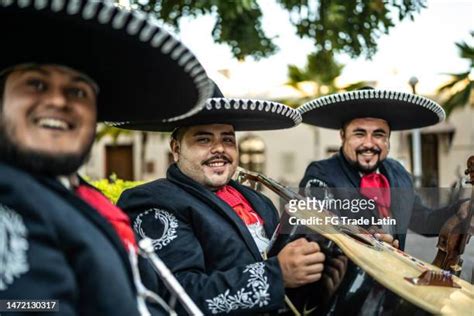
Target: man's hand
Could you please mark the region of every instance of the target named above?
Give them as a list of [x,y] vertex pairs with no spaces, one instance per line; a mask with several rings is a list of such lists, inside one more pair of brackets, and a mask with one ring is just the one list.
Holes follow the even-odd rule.
[[[470,209],[470,201],[466,201],[461,204],[457,213],[456,214],[461,220],[465,220],[467,217],[469,213]],[[471,219],[470,225],[469,228],[469,233],[470,235],[474,235],[474,215]]]
[[396,239],[390,234],[388,234],[381,229],[376,227],[370,227],[368,230],[376,239],[390,244],[394,247],[398,249],[399,247],[399,241]]
[[293,288],[317,281],[321,279],[325,257],[321,251],[319,245],[315,242],[309,242],[304,238],[300,238],[286,245],[280,252],[277,257],[282,271],[284,286],[288,288]]

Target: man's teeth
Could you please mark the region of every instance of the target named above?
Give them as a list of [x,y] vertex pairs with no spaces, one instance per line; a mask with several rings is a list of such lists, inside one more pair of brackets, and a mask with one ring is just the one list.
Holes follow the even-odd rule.
[[68,123],[64,121],[59,119],[49,118],[42,118],[38,120],[37,124],[42,127],[49,128],[57,129],[62,130],[67,130],[70,128]]
[[207,164],[211,167],[220,167],[225,165],[225,163],[223,162],[215,162]]

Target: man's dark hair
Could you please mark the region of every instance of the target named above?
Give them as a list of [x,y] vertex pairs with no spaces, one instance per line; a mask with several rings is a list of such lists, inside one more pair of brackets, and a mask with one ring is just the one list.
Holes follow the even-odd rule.
[[173,131],[171,135],[171,139],[173,139],[179,142],[181,142],[182,139],[185,133],[189,128],[190,127],[180,127],[173,130]]

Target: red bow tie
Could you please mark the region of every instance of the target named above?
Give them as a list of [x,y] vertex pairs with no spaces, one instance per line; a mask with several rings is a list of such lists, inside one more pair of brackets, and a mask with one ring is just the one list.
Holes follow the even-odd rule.
[[113,227],[125,246],[125,247],[128,252],[128,248],[131,244],[137,250],[137,246],[134,234],[131,228],[129,219],[125,213],[111,202],[102,194],[98,191],[86,185],[79,185],[75,191],[79,197],[99,212]]
[[390,216],[391,195],[390,197],[390,185],[388,180],[383,174],[377,173],[372,173],[363,176],[360,183],[360,193],[366,197],[375,201],[378,207],[379,214],[382,218]]

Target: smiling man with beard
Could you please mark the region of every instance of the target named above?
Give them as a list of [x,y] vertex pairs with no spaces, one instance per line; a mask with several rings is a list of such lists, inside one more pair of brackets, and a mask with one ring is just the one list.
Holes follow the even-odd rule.
[[[164,314],[157,307],[145,304],[146,292],[141,284],[136,261],[136,242],[128,217],[76,173],[88,156],[94,139],[97,122],[145,118],[152,115],[162,119],[185,115],[200,108],[200,98],[206,99],[209,93],[208,79],[198,62],[186,48],[153,22],[145,19],[143,13],[121,9],[109,2],[95,1],[14,1],[0,2],[0,29],[11,30],[2,34],[2,51],[0,61],[0,286],[1,312],[57,312],[61,315],[135,315]],[[147,43],[156,32],[175,48],[163,53],[160,42]],[[174,105],[175,93],[166,86],[168,82],[178,87],[183,99]],[[194,68],[180,61],[175,49],[184,54]],[[150,82],[162,86],[145,91]],[[139,33],[143,28],[149,36]],[[123,67],[125,61],[131,68]],[[131,76],[136,85],[129,82]]]
[[[77,171],[86,159],[94,140],[96,119],[96,104],[97,86],[93,81],[82,74],[66,67],[54,65],[36,65],[32,64],[17,66],[3,74],[1,83],[3,87],[1,104],[0,127],[0,156],[3,162],[15,165],[27,171],[42,174],[53,175],[69,175]],[[57,92],[66,89],[64,93]]]
[[[366,227],[376,232],[376,237],[404,250],[408,228],[418,233],[429,236],[436,235],[444,223],[455,213],[462,218],[466,217],[468,203],[464,203],[460,209],[459,203],[435,210],[430,209],[424,205],[415,191],[411,176],[405,168],[397,161],[388,157],[390,146],[390,132],[396,130],[407,130],[432,125],[444,120],[445,116],[444,110],[436,103],[424,97],[407,93],[369,89],[355,91],[325,96],[309,102],[298,108],[305,123],[324,128],[339,129],[342,145],[338,153],[327,159],[312,162],[306,170],[300,186],[307,196],[330,200],[347,199],[359,206],[351,209],[331,209],[339,215],[351,219],[368,219]],[[344,280],[329,302],[327,309],[333,313],[343,315],[393,313],[399,299],[372,280],[361,268],[349,261]],[[373,227],[370,223],[390,223]],[[334,259],[329,254],[326,262],[330,262]]]
[[170,145],[175,163],[168,168],[166,179],[161,179],[124,191],[118,203],[132,218],[134,228],[140,237],[152,239],[157,254],[169,266],[188,293],[205,314],[227,314],[246,315],[275,313],[284,306],[285,288],[295,288],[321,279],[324,257],[317,243],[299,239],[285,246],[277,256],[266,258],[270,239],[279,221],[279,214],[269,199],[260,193],[231,179],[235,172],[239,158],[235,131],[280,129],[292,127],[298,124],[301,118],[297,111],[284,105],[268,101],[246,100],[224,98],[216,87],[215,97],[207,100],[205,109],[187,119],[170,123],[156,122],[122,124],[123,128],[157,131],[173,131]]
[[425,235],[436,235],[445,221],[456,212],[459,204],[436,210],[432,210],[424,206],[419,197],[415,193],[411,176],[400,163],[388,157],[390,146],[390,132],[396,130],[407,130],[432,125],[444,120],[445,116],[444,110],[436,103],[421,96],[399,92],[369,89],[355,91],[322,97],[309,102],[298,108],[305,123],[325,128],[339,129],[342,143],[339,153],[328,159],[312,162],[308,167],[299,186],[305,189],[307,195],[329,198],[347,198],[351,200],[373,200],[377,207],[354,211],[348,210],[334,210],[342,215],[357,218],[363,217],[374,218],[369,222],[377,222],[376,218],[394,218],[397,225],[379,227],[382,239],[404,248],[408,228]]

